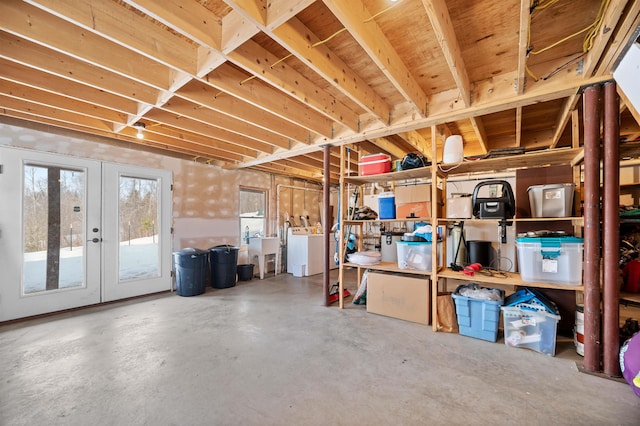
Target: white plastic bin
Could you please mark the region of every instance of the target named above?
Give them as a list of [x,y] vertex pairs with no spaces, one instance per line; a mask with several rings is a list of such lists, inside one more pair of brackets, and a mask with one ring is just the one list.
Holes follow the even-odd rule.
[[527,191],[529,196],[532,217],[569,217],[572,213],[574,188],[576,184],[570,183],[565,184],[551,184],[530,186]]
[[516,239],[518,254],[518,266],[523,282],[547,282],[571,285],[580,285],[582,281],[583,261],[583,239],[574,237],[522,237]]
[[418,242],[396,241],[397,251],[398,267],[401,269],[414,269],[426,271],[428,272],[432,270],[432,263],[431,242]]

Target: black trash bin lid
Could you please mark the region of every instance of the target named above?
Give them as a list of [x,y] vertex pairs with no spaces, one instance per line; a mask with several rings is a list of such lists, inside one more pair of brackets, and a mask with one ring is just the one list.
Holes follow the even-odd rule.
[[197,248],[187,247],[173,253],[175,255],[181,255],[200,254],[205,254],[206,252],[207,251],[203,250]]
[[234,250],[239,250],[239,248],[234,246],[228,245],[219,245],[210,248],[209,251],[219,251],[230,252]]

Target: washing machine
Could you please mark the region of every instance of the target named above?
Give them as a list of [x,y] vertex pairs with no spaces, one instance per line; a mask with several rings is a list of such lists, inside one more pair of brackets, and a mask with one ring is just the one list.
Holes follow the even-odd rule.
[[[313,227],[291,227],[288,232],[287,241],[287,272],[291,273],[295,276],[308,276],[323,273],[324,269],[324,234],[313,234]],[[334,261],[335,247],[335,241],[332,235],[330,238],[330,265],[331,269],[338,268]]]

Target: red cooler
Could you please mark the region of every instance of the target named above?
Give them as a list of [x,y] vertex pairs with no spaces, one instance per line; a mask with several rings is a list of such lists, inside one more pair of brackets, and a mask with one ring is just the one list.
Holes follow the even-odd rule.
[[363,176],[387,173],[391,171],[391,160],[390,156],[385,154],[380,153],[378,154],[374,154],[366,155],[361,157],[359,163],[359,174]]

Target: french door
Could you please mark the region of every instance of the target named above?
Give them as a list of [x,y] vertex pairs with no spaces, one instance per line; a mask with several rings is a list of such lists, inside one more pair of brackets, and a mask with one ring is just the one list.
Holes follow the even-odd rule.
[[171,289],[171,240],[171,172],[105,163],[89,160],[4,147],[0,147],[0,321],[47,313]]

